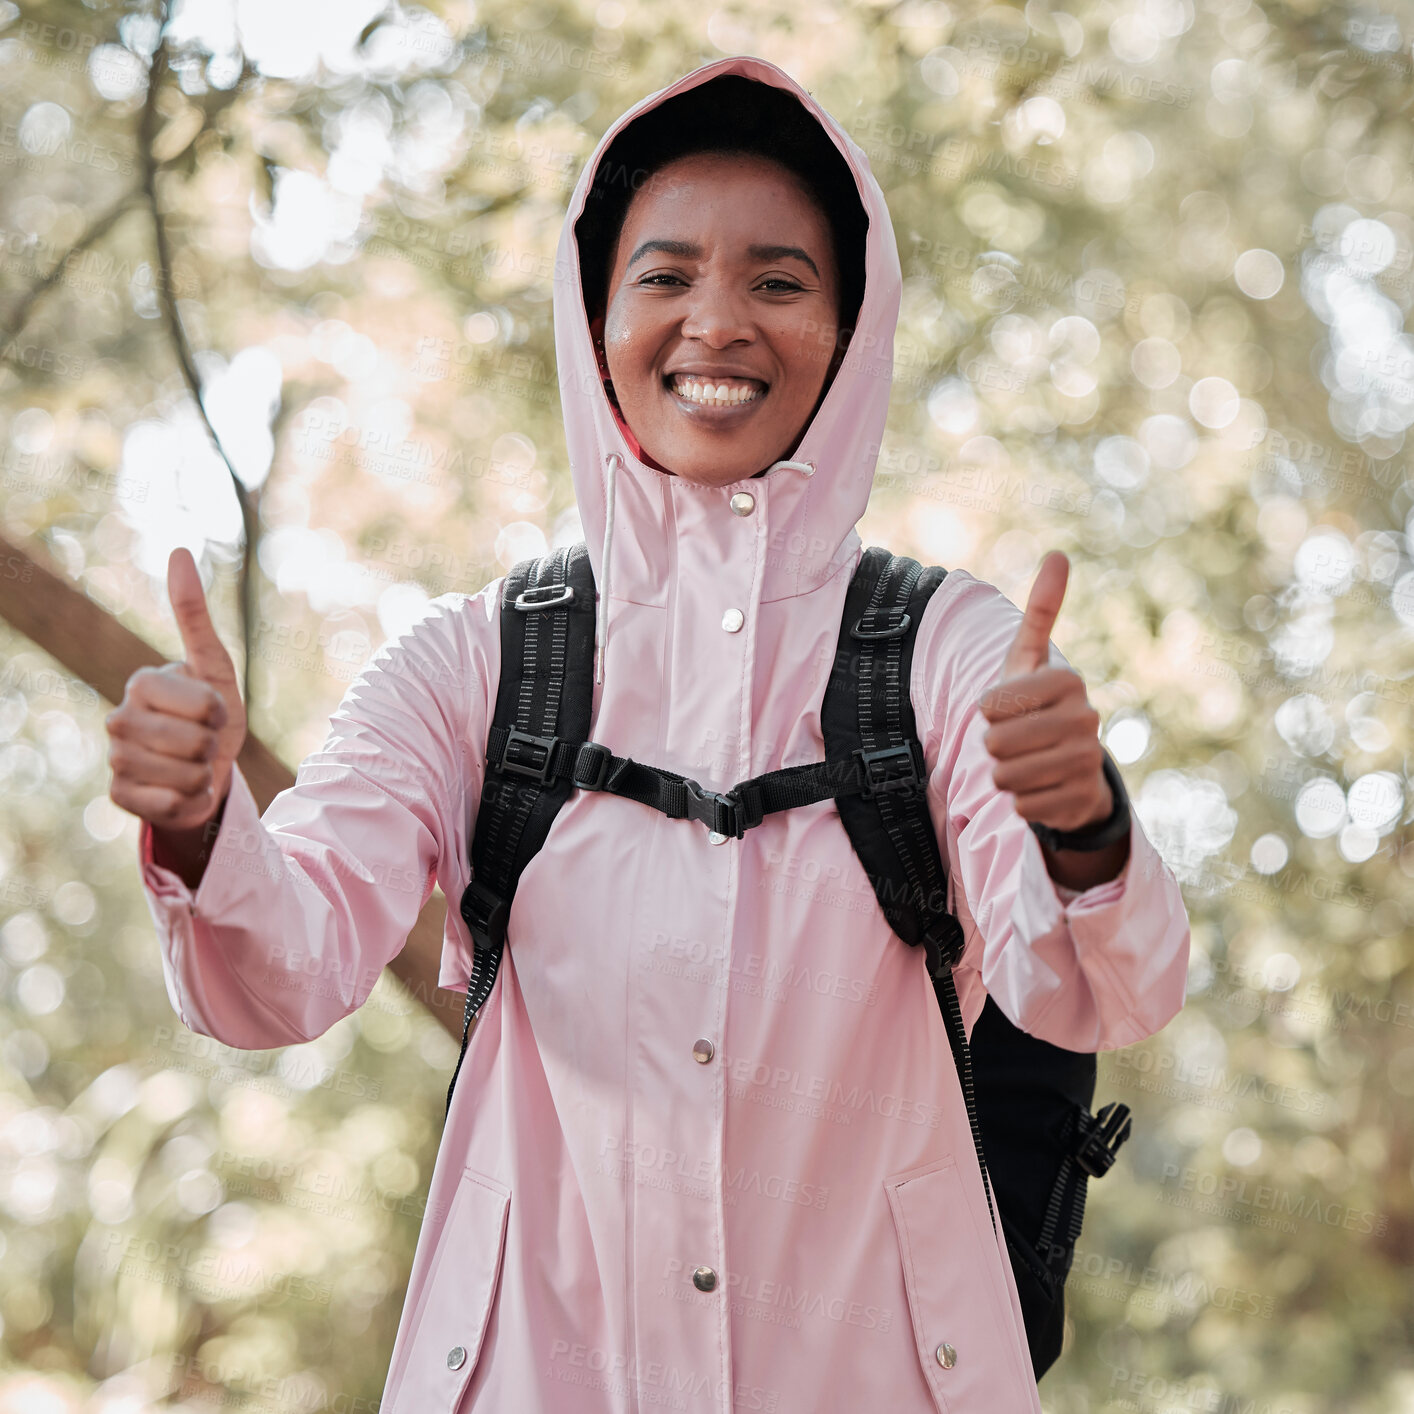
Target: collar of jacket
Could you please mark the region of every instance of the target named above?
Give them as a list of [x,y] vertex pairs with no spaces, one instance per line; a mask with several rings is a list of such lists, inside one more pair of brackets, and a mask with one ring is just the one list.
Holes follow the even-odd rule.
[[[894,233],[884,197],[864,154],[838,123],[784,71],[760,57],[732,56],[704,65],[637,103],[608,128],[580,175],[562,227],[554,275],[554,318],[556,353],[567,444],[580,518],[600,596],[657,606],[667,604],[680,563],[679,537],[694,536],[692,565],[710,565],[714,545],[724,559],[751,553],[760,559],[759,601],[764,602],[810,593],[855,559],[861,543],[854,528],[867,504],[888,410],[902,278]],[[786,89],[821,123],[850,166],[869,220],[864,297],[849,350],[829,390],[788,460],[777,461],[765,474],[719,487],[703,487],[659,471],[643,462],[602,387],[583,299],[575,227],[605,149],[628,123],[642,120],[668,98],[724,74],[739,74]],[[753,495],[760,533],[744,541],[729,499],[740,490]]]

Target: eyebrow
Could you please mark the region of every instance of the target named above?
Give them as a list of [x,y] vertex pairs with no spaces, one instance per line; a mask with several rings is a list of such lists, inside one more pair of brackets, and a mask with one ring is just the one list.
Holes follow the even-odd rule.
[[[702,248],[695,243],[682,241],[651,239],[642,243],[635,251],[625,267],[625,272],[646,255],[655,251],[688,259],[701,258]],[[818,268],[807,252],[798,246],[769,244],[754,244],[747,248],[747,255],[754,260],[771,261],[786,259],[795,259],[805,264],[815,274],[816,278],[821,278]]]

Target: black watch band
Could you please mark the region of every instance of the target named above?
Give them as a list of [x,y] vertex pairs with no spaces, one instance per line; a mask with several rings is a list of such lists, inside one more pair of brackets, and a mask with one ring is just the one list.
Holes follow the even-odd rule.
[[1105,819],[1079,830],[1063,831],[1035,821],[1029,822],[1030,827],[1044,845],[1053,850],[1099,851],[1128,836],[1131,823],[1129,800],[1119,770],[1105,749],[1102,770],[1112,790],[1114,804],[1110,815]]

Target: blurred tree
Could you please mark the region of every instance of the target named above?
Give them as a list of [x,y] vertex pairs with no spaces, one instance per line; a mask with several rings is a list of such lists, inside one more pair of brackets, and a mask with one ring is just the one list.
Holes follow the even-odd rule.
[[[798,76],[864,147],[889,197],[905,271],[891,419],[864,539],[969,569],[1019,599],[1045,549],[1065,548],[1074,567],[1057,641],[1086,679],[1145,826],[1185,885],[1196,936],[1189,1007],[1156,1039],[1103,1058],[1099,1094],[1133,1104],[1136,1136],[1093,1194],[1074,1277],[1069,1351],[1042,1385],[1049,1413],[1188,1410],[1389,1413],[1414,1408],[1414,1186],[1409,702],[1414,662],[1408,431],[1414,417],[1411,7],[1165,0],[1011,5],[819,3],[677,12],[643,4],[185,5],[0,1],[0,421],[5,535],[0,828],[0,1407],[348,1409],[380,1393],[439,1133],[454,1044],[394,985],[308,1046],[242,1054],[186,1032],[171,1014],[135,870],[135,823],[108,803],[101,700],[141,639],[166,656],[180,651],[165,600],[165,560],[176,542],[203,551],[228,643],[242,646],[252,725],[275,758],[302,760],[370,651],[446,590],[475,592],[516,560],[579,534],[559,424],[549,283],[566,197],[598,133],[643,95],[718,53],[758,52]],[[77,658],[66,590],[96,607]]]

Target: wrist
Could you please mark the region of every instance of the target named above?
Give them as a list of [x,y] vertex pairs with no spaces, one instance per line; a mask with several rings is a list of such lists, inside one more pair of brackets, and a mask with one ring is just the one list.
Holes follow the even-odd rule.
[[201,824],[193,827],[171,827],[148,821],[151,834],[151,857],[153,863],[176,874],[194,891],[199,884],[219,833],[229,792],[213,815]]
[[1108,851],[1128,839],[1131,820],[1129,801],[1123,780],[1109,753],[1105,750],[1102,769],[1112,795],[1112,807],[1107,815],[1074,830],[1059,830],[1037,821],[1029,821],[1030,827],[1046,849],[1058,852],[1078,851],[1086,853]]
[[1041,849],[1047,872],[1053,882],[1081,893],[1118,878],[1127,867],[1130,855],[1130,839],[1126,837],[1102,850],[1094,851],[1064,850],[1055,852],[1043,843]]

